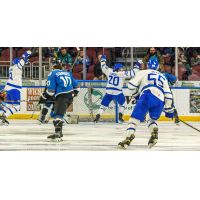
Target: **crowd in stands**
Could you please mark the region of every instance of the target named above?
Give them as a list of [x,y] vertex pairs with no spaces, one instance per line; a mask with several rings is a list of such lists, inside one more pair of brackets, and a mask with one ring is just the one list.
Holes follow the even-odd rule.
[[[50,63],[53,57],[57,57],[61,59],[62,63],[66,70],[71,72],[75,78],[79,80],[83,79],[83,48],[80,49],[80,52],[77,51],[76,47],[42,47],[42,59],[44,63]],[[196,80],[200,81],[200,47],[178,47],[178,80]],[[157,59],[159,63],[161,71],[165,71],[170,74],[175,75],[175,47],[149,47],[146,54],[142,59],[143,61],[143,65],[141,65],[141,69],[147,68],[147,62],[151,59]],[[103,53],[103,47],[86,47],[86,80],[107,80],[106,75],[102,73],[100,62],[98,59],[98,55]],[[30,63],[35,62],[38,67],[39,63],[39,47],[13,47],[13,58],[20,58],[23,53],[28,50],[32,50],[32,54],[30,59]],[[114,64],[111,65],[112,61],[114,61],[115,61],[115,58],[120,56],[120,52],[123,47],[115,47],[107,49],[106,47],[104,50],[104,54],[109,58],[111,62],[108,63],[108,66],[113,67]],[[0,47],[0,65],[6,64],[2,61],[7,61],[9,66],[10,54],[10,47]]]

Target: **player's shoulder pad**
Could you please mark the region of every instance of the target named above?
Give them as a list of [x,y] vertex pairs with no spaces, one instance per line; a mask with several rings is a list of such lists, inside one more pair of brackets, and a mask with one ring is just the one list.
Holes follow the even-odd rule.
[[48,75],[48,77],[50,77],[54,76],[57,71],[60,71],[58,70],[55,70],[51,71]]

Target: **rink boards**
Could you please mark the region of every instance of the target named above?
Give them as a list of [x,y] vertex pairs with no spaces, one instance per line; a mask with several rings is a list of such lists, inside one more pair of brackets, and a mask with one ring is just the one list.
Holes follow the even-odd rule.
[[[192,113],[190,110],[190,89],[194,90],[199,88],[179,87],[175,87],[177,88],[172,88],[172,92],[174,97],[175,106],[181,119],[187,121],[200,121],[200,113]],[[70,108],[69,113],[73,114],[77,114],[81,116],[90,116],[90,111],[89,107],[92,105],[89,103],[88,88],[86,87],[81,87],[81,91],[78,97],[74,98],[73,106]],[[21,93],[21,100],[34,100],[39,97],[39,96],[44,89],[44,87],[38,86],[23,86]],[[11,116],[10,119],[28,119],[30,118],[37,103],[33,103],[21,102],[21,109],[18,113]],[[96,115],[100,106],[102,99],[106,92],[105,87],[94,87],[94,90],[92,96],[93,115]],[[129,92],[127,87],[123,87],[123,92],[126,97],[124,117],[127,122],[134,108],[134,106],[130,100],[129,96]],[[107,110],[102,117],[114,117],[116,112],[116,107],[114,102],[112,102]],[[164,117],[164,113],[163,113],[159,120],[164,121],[170,121]],[[34,116],[34,120],[39,114],[39,107]],[[5,87],[0,87],[0,90],[4,88]]]

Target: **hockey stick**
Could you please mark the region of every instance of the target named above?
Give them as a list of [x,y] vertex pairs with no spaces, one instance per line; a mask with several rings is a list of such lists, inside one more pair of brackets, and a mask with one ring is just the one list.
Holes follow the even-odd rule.
[[80,53],[80,49],[81,48],[77,47],[76,46],[78,53],[74,62],[71,68],[73,70],[75,62],[76,62]]
[[[6,103],[7,102],[37,102],[40,100],[4,100],[6,101],[2,101]],[[43,104],[48,103],[50,104],[55,102],[53,101],[48,101]]]
[[179,121],[192,128],[199,132],[200,132],[200,130],[185,122],[179,119],[178,118]]
[[35,109],[34,110],[32,115],[30,119],[32,120],[34,114],[40,104],[38,103]]
[[[181,120],[178,118],[179,121],[192,128],[199,132],[200,132],[200,130],[187,123],[182,120]],[[164,109],[163,112],[165,113]]]

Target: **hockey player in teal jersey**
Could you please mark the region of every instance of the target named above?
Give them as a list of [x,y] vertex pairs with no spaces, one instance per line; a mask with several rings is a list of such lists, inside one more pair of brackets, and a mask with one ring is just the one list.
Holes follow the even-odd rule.
[[55,129],[55,134],[51,135],[47,137],[47,141],[53,141],[57,142],[62,141],[63,134],[62,133],[62,127],[63,121],[62,121],[64,114],[69,106],[73,102],[73,98],[77,95],[80,89],[79,83],[75,80],[71,73],[64,71],[61,65],[62,64],[58,64],[54,66],[54,71],[53,71],[48,75],[47,82],[47,90],[41,95],[39,103],[47,103],[55,100],[55,103],[51,112],[51,117],[53,118],[53,122]]

